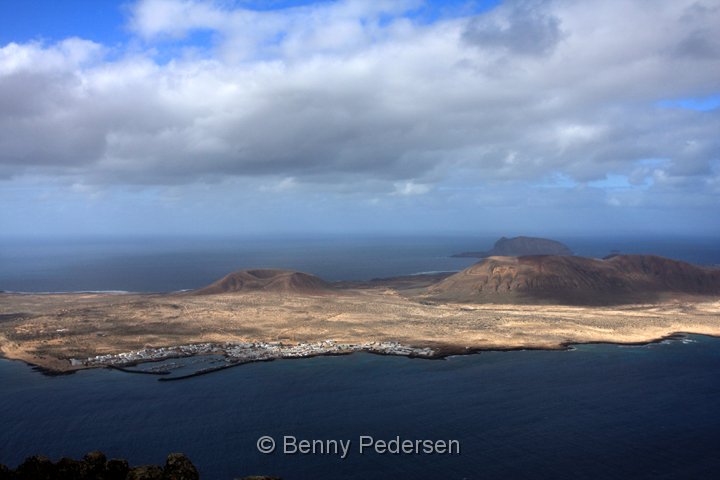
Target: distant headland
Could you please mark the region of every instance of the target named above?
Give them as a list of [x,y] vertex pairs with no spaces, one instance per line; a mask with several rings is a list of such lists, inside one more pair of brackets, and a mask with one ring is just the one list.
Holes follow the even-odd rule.
[[573,252],[565,245],[560,242],[554,240],[536,237],[519,236],[512,238],[502,237],[496,241],[493,248],[488,251],[468,252],[464,252],[452,255],[454,257],[460,257],[483,258],[494,256],[515,256],[538,255],[573,255]]

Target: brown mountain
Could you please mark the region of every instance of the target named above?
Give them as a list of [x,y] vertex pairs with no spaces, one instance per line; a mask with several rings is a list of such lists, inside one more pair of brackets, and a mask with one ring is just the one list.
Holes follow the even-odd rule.
[[590,258],[569,256],[546,256],[490,257],[427,288],[425,292],[426,296],[442,301],[485,303],[555,303],[577,305],[594,305],[651,302],[672,295],[701,295],[720,296],[720,269],[703,267],[653,255],[617,255],[602,260]]
[[256,270],[245,270],[234,272],[204,288],[191,292],[197,294],[216,294],[260,291],[286,293],[319,294],[323,294],[332,290],[331,285],[316,276],[300,272],[284,270],[260,269]]
[[463,257],[484,258],[492,256],[513,256],[536,255],[572,255],[573,253],[567,246],[557,241],[543,238],[519,236],[519,237],[510,238],[502,237],[495,243],[493,249],[483,252],[465,252],[453,255],[453,257]]

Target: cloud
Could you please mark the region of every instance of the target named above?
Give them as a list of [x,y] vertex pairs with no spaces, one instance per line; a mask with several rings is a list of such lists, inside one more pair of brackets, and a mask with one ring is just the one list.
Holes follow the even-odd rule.
[[506,53],[517,54],[542,55],[549,53],[553,50],[562,38],[562,32],[559,18],[548,12],[550,5],[546,2],[525,0],[512,2],[492,13],[479,16],[472,19],[462,33],[462,38],[469,43],[483,49],[503,49]]
[[288,191],[296,188],[297,184],[293,177],[287,177],[271,185],[262,185],[260,188],[261,191],[266,192],[276,192],[276,193]]
[[[257,179],[256,189],[288,191],[305,183],[335,191],[402,196],[442,195],[472,185],[541,184],[554,175],[582,183],[605,178],[609,174],[631,176],[638,185],[652,181],[654,186],[638,193],[641,203],[664,197],[655,192],[678,192],[683,184],[709,203],[717,201],[712,166],[720,157],[720,112],[684,110],[656,106],[664,99],[714,95],[719,91],[720,8],[717,1],[660,0],[650,9],[644,1],[597,0],[509,1],[497,9],[477,16],[441,19],[431,24],[413,22],[407,13],[422,6],[419,2],[343,1],[270,11],[243,9],[230,2],[203,2],[192,0],[141,0],[132,5],[129,24],[136,38],[120,51],[76,38],[53,44],[8,44],[0,48],[0,177],[44,176],[66,178],[71,185],[183,185],[218,182],[227,177]],[[212,32],[215,40],[199,55],[159,55],[199,29]],[[666,162],[652,170],[644,165],[649,158]]]
[[146,40],[164,40],[181,39],[196,31],[212,31],[217,33],[222,42],[217,52],[223,59],[233,61],[262,58],[272,55],[281,55],[286,58],[297,58],[322,52],[340,52],[364,47],[385,36],[388,30],[380,24],[384,19],[397,16],[416,8],[423,3],[419,0],[349,0],[308,5],[277,10],[258,11],[236,6],[229,2],[189,0],[142,0],[133,5],[130,28]]
[[428,185],[418,184],[411,181],[394,184],[395,188],[394,195],[406,196],[421,195],[428,193],[431,189]]
[[132,29],[145,38],[151,38],[161,36],[180,38],[186,35],[190,30],[199,29],[216,29],[224,24],[226,12],[212,4],[189,0],[150,0],[137,2],[133,7],[130,25]]

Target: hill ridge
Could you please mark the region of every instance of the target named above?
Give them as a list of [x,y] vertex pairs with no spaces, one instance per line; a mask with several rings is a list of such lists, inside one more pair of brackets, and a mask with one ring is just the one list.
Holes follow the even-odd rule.
[[235,293],[259,291],[285,293],[324,294],[334,289],[329,283],[314,275],[298,271],[278,269],[247,269],[233,272],[205,287],[195,290],[190,293],[202,295]]
[[619,304],[652,301],[666,294],[707,295],[720,295],[720,269],[699,266],[654,255],[617,255],[604,259],[571,256],[535,255],[517,257],[491,256],[427,288],[424,295],[439,300],[462,302],[495,303],[552,303],[596,305],[601,304]]

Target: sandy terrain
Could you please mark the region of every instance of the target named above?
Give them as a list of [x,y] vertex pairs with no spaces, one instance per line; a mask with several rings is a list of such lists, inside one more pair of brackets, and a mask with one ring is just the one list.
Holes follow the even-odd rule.
[[257,341],[310,342],[332,339],[339,342],[397,341],[410,346],[431,347],[447,354],[484,349],[528,348],[559,348],[569,343],[598,342],[634,343],[652,341],[677,332],[720,335],[720,299],[692,300],[668,300],[658,304],[591,307],[433,303],[402,295],[391,287],[379,287],[350,289],[327,295],[286,294],[274,292],[259,292],[206,295],[171,294],[163,295],[121,294],[0,294],[0,351],[5,358],[18,359],[57,371],[73,370],[68,359],[136,350],[147,347],[173,346],[193,343]]

